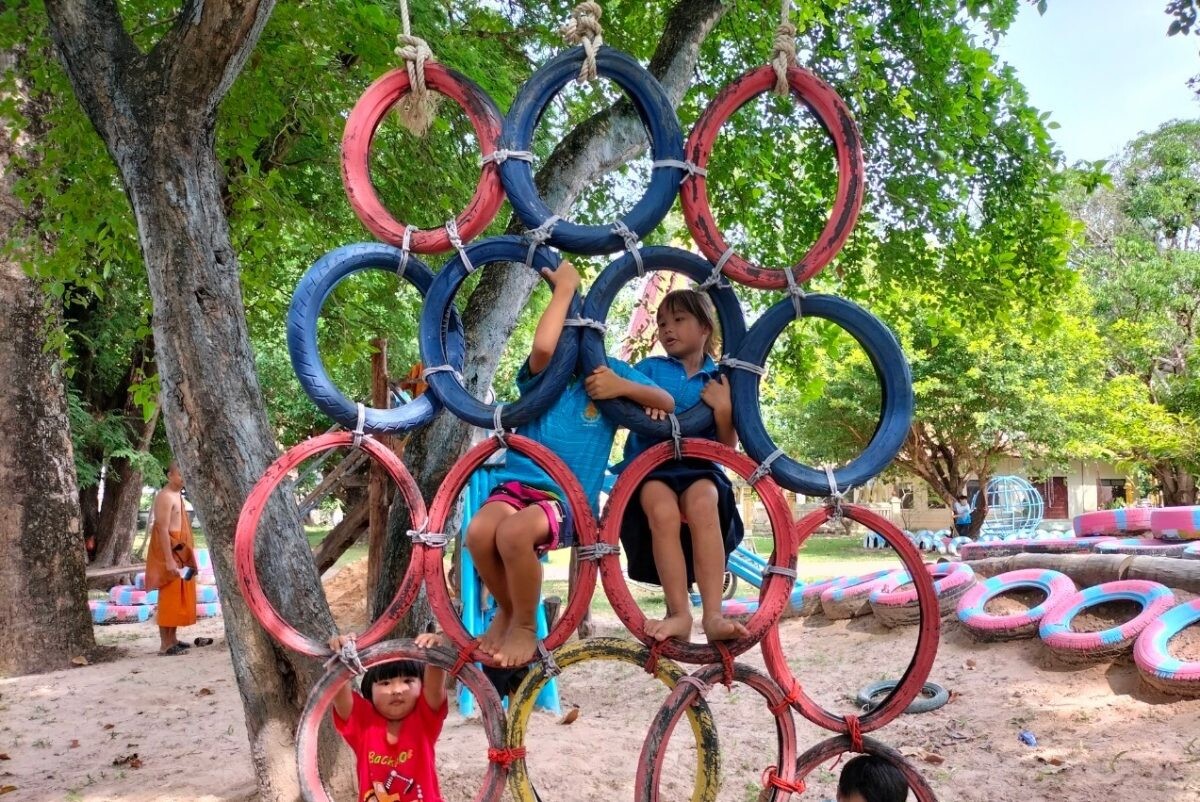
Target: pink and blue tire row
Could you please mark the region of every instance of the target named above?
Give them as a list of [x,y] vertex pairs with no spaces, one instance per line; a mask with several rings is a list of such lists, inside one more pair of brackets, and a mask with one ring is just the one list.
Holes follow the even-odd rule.
[[[115,605],[156,605],[158,600],[158,590],[146,591],[130,585],[119,585],[112,588],[109,593],[109,602]],[[215,585],[197,585],[196,590],[198,603],[214,603],[219,601],[218,592]]]
[[[88,604],[93,622],[98,624],[113,623],[133,623],[149,621],[156,611],[156,606],[148,604],[134,605],[123,605],[113,604],[109,602],[92,600]],[[196,610],[198,618],[207,618],[219,616],[221,611],[219,603],[197,603]]]

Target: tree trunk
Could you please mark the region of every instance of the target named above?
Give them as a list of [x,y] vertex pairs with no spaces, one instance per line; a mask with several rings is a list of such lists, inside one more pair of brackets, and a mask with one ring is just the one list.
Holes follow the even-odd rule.
[[[639,118],[628,102],[620,102],[579,125],[560,143],[535,178],[546,204],[562,215],[589,184],[644,151],[648,140]],[[469,349],[462,373],[467,386],[478,398],[489,386],[506,343],[538,277],[522,264],[492,265],[483,274],[462,315]],[[660,81],[676,106],[691,83],[700,46],[726,9],[718,0],[680,0],[667,15],[663,34],[648,68]],[[429,426],[413,435],[405,447],[405,458],[427,502],[435,494],[453,463],[468,449],[472,428],[445,412]],[[369,602],[372,617],[377,617],[387,606],[405,572],[411,553],[409,511],[399,496],[393,505],[383,565],[376,594]],[[427,615],[419,611],[409,618],[418,628]],[[416,630],[397,627],[397,634],[411,634]]]
[[82,539],[88,546],[89,555],[95,554],[98,547],[99,525],[99,495],[100,485],[96,484],[78,491],[78,498],[81,514],[81,523]]
[[[104,503],[100,513],[96,549],[92,564],[96,567],[109,567],[129,564],[136,533],[142,493],[143,475],[128,458],[118,458],[110,463],[105,482]],[[157,424],[159,412],[155,409],[149,421],[143,421],[136,445],[141,452],[147,452]],[[127,403],[126,414],[135,414],[137,410],[131,410]]]
[[[61,325],[48,298],[25,272],[16,255],[0,257],[0,317],[7,329],[0,342],[0,425],[0,471],[0,633],[0,677],[53,670],[67,666],[72,657],[88,654],[95,646],[87,603],[85,576],[86,562],[63,375],[57,354],[46,352],[46,330]],[[39,117],[36,110],[21,95],[2,98],[19,104],[32,129],[16,132],[11,121],[0,118],[0,232],[18,232],[27,212],[13,193],[13,160],[26,145]],[[19,68],[19,54],[0,51],[0,74]]]
[[1197,494],[1196,476],[1188,468],[1177,463],[1164,461],[1154,465],[1152,471],[1162,491],[1164,506],[1187,506],[1196,504]]

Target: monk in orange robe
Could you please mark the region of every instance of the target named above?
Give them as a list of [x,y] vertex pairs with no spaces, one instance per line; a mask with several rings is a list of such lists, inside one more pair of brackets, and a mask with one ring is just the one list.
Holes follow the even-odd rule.
[[195,574],[197,569],[192,532],[188,515],[183,503],[182,492],[184,484],[178,465],[173,462],[169,468],[167,485],[156,495],[153,507],[154,518],[147,558],[146,589],[158,589],[157,621],[160,634],[160,654],[172,656],[185,653],[188,647],[177,639],[177,628],[195,624],[197,619]]

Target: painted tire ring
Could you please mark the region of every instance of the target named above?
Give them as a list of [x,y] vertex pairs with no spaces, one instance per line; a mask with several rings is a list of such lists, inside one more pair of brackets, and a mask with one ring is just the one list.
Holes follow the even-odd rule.
[[1134,660],[1145,682],[1160,690],[1191,696],[1200,695],[1200,661],[1185,662],[1171,656],[1168,649],[1169,641],[1183,630],[1200,622],[1200,598],[1190,602],[1178,605],[1160,616],[1141,633],[1134,645]]
[[[959,600],[957,614],[961,623],[977,636],[995,639],[1007,639],[1029,637],[1035,634],[1042,615],[1076,591],[1074,582],[1064,574],[1054,571],[1035,569],[1023,569],[1000,574],[977,583]],[[1043,591],[1047,597],[1042,603],[1022,613],[1007,615],[992,615],[985,612],[987,602],[1004,593],[1029,588]]]
[[[379,126],[399,100],[409,92],[410,84],[406,68],[399,68],[382,75],[366,89],[348,116],[342,143],[342,177],[347,196],[355,213],[366,228],[380,239],[398,247],[404,243],[406,225],[394,218],[382,204],[371,182],[369,161],[372,141]],[[483,158],[493,154],[502,129],[501,115],[494,102],[481,88],[464,76],[434,61],[428,61],[424,68],[427,87],[449,98],[462,108],[474,128]],[[483,232],[493,220],[505,198],[498,171],[494,161],[484,164],[473,198],[455,220],[462,241],[469,241]],[[410,248],[415,253],[429,254],[447,251],[452,247],[445,227],[431,230],[413,230]]]
[[[310,692],[297,728],[296,741],[296,754],[302,798],[307,802],[332,802],[320,778],[318,762],[318,735],[327,712],[338,689],[354,677],[349,668],[339,661],[334,661]],[[493,685],[474,665],[464,665],[455,677],[471,690],[480,709],[483,727],[490,749],[503,749],[505,736],[505,713]],[[412,641],[383,641],[359,653],[360,659],[366,668],[385,663],[405,659],[416,659],[453,672],[456,665],[455,654],[444,648],[423,649],[416,647]],[[507,771],[498,762],[489,762],[482,787],[475,797],[475,802],[498,802],[503,792]]]
[[[690,802],[714,802],[720,789],[720,754],[717,729],[710,708],[702,698],[686,710],[696,741],[697,749],[696,784]],[[652,653],[644,646],[628,639],[594,637],[566,644],[553,652],[555,663],[561,669],[591,659],[625,662],[644,669],[648,664]],[[529,722],[538,695],[550,677],[541,663],[534,663],[529,673],[510,699],[507,733],[509,749],[524,746]],[[525,759],[519,759],[513,762],[509,778],[509,789],[516,802],[536,802]],[[673,691],[687,674],[671,660],[660,657],[653,666],[654,676]]]
[[[650,137],[652,160],[683,160],[683,136],[673,107],[662,85],[631,56],[603,45],[596,54],[597,73],[615,82],[626,92]],[[515,151],[530,151],[534,129],[551,100],[569,82],[577,76],[584,57],[583,47],[576,47],[559,54],[536,71],[520,88],[504,121],[501,147]],[[681,167],[653,167],[650,183],[644,195],[620,221],[640,239],[659,225],[674,204],[684,172]],[[517,215],[528,229],[537,229],[552,217],[552,212],[535,188],[531,163],[510,158],[501,165],[500,174],[508,199]],[[626,248],[625,241],[608,225],[583,225],[560,219],[553,227],[547,242],[552,246],[572,253],[592,255],[610,253]]]
[[[857,127],[846,105],[830,86],[805,69],[792,66],[786,71],[791,94],[806,105],[833,141],[838,161],[838,186],[831,215],[814,244],[798,263],[789,268],[798,284],[807,281],[823,269],[838,253],[853,229],[863,198],[865,179],[861,142]],[[693,128],[686,146],[687,157],[701,169],[706,166],[721,128],[737,110],[775,85],[776,77],[773,68],[764,65],[741,75],[724,88],[707,107]],[[681,189],[683,216],[698,247],[711,262],[717,263],[729,247],[713,216],[708,197],[706,176],[696,173],[686,178]],[[767,269],[751,263],[735,252],[725,261],[724,273],[739,282],[760,289],[782,289],[788,286],[783,271]]]
[[135,623],[147,621],[154,615],[156,607],[147,605],[118,605],[100,601],[89,601],[88,605],[93,623],[100,624]]
[[1156,536],[1163,539],[1192,540],[1200,539],[1200,506],[1162,508],[1150,510],[1150,531]]
[[[1081,656],[1093,653],[1110,654],[1122,652],[1132,647],[1135,639],[1150,623],[1175,604],[1175,597],[1169,588],[1158,583],[1138,580],[1125,580],[1105,583],[1084,589],[1065,599],[1046,613],[1039,626],[1039,637],[1055,652],[1074,653]],[[1109,602],[1122,600],[1137,602],[1142,608],[1137,616],[1118,626],[1095,632],[1075,632],[1070,627],[1075,617],[1090,607]]]
[[959,553],[963,560],[973,560],[999,556],[1008,556],[1023,553],[1025,549],[1032,541],[1019,540],[1015,541],[1004,541],[997,540],[993,541],[965,543],[959,547]]
[[[393,247],[376,243],[360,243],[337,248],[318,259],[296,285],[287,317],[287,344],[294,372],[306,394],[321,411],[351,431],[357,425],[357,406],[335,386],[321,359],[318,347],[318,321],[323,304],[340,281],[357,272],[372,269],[394,274],[402,259],[402,252]],[[363,430],[368,433],[400,433],[430,422],[441,407],[435,395],[427,393],[402,406],[386,410],[366,406]],[[402,277],[425,298],[434,280],[433,274],[423,262],[410,255]],[[452,317],[448,336],[452,364],[457,370],[463,366],[465,347],[462,325],[456,311]]]
[[[907,568],[915,572],[920,611],[920,622],[914,654],[897,687],[878,708],[862,716],[858,722],[860,732],[870,732],[894,720],[916,697],[929,676],[936,655],[940,632],[940,620],[937,613],[937,601],[932,579],[921,568],[923,562],[919,553],[899,529],[887,519],[863,507],[851,504],[842,506],[841,511],[844,516],[884,536]],[[797,681],[786,659],[777,627],[771,627],[761,642],[763,658],[769,673],[782,688],[796,710],[812,723],[829,730],[848,733],[852,729],[846,717],[836,715],[820,706]],[[827,505],[810,513],[797,524],[797,537],[801,543],[814,531],[830,519],[833,514]]]
[[[949,691],[938,683],[926,682],[922,688],[921,695],[910,704],[905,710],[905,714],[915,714],[931,712],[944,706],[949,700]],[[858,705],[865,709],[873,708],[876,704],[876,698],[892,690],[897,684],[897,680],[884,680],[869,684],[859,691],[856,698]]]
[[[660,798],[660,780],[669,740],[681,717],[698,702],[703,701],[703,693],[699,685],[710,686],[722,681],[724,670],[722,665],[713,664],[700,668],[692,674],[690,682],[678,682],[658,711],[649,728],[638,759],[634,793],[635,802],[657,802]],[[797,752],[797,741],[795,723],[783,692],[775,681],[759,670],[740,663],[734,663],[731,680],[748,686],[763,697],[775,720],[779,758],[771,768],[779,772],[779,779],[788,784],[792,783]],[[759,802],[784,802],[791,797],[791,792],[774,786],[770,794],[758,796]]]
[[[601,525],[601,541],[618,548],[622,518],[636,490],[651,471],[674,458],[673,443],[665,442],[654,445],[638,456],[621,472],[610,494]],[[757,482],[755,489],[766,511],[773,533],[773,549],[769,562],[770,566],[795,572],[797,550],[802,542],[793,524],[790,507],[778,485],[767,475]],[[784,612],[794,581],[781,573],[769,572],[764,576],[758,607],[746,624],[749,635],[724,643],[723,648],[735,656],[747,651],[760,641],[764,633],[774,628]],[[600,558],[600,571],[606,596],[617,615],[635,638],[650,647],[652,639],[645,632],[646,618],[630,592],[617,553],[610,553]],[[744,479],[753,475],[757,466],[746,456],[718,442],[684,437],[681,447],[683,457],[706,459],[731,469]],[[710,644],[685,643],[673,638],[658,644],[659,654],[677,661],[696,664],[716,663],[722,661],[722,652]]]
[[[591,286],[583,303],[583,317],[604,323],[619,291],[640,272],[633,254],[625,254],[607,266]],[[719,284],[708,289],[707,294],[713,303],[721,330],[723,356],[732,356],[739,350],[746,334],[746,325],[739,301],[733,289],[726,284]],[[712,274],[712,266],[699,256],[676,248],[656,246],[639,249],[645,271],[668,270],[682,274],[698,282],[702,282]],[[611,419],[635,432],[659,439],[669,439],[672,435],[670,420],[654,421],[645,414],[642,407],[626,399],[610,399],[596,402],[601,412]],[[590,375],[593,370],[605,364],[607,358],[603,333],[586,327],[581,334],[581,358],[583,375]],[[682,436],[698,436],[713,426],[712,408],[701,402],[676,415]]]
[[1101,510],[1079,515],[1073,519],[1073,528],[1076,536],[1081,537],[1097,535],[1125,535],[1149,530],[1151,526],[1151,511],[1147,508],[1132,507],[1110,510]]
[[1094,551],[1098,545],[1113,541],[1115,537],[1102,535],[1084,536],[1052,540],[1044,540],[1032,542],[1026,545],[1024,551],[1028,553],[1086,553]]
[[[749,617],[758,609],[759,600],[755,598],[728,599],[722,602],[722,614],[731,617],[742,619]],[[785,619],[800,616],[804,605],[804,585],[794,587],[781,618]]]
[[[335,448],[351,446],[355,436],[350,432],[335,432],[309,439],[291,448],[270,465],[252,489],[240,513],[235,532],[234,556],[237,584],[249,608],[261,625],[276,641],[293,650],[312,657],[327,658],[331,653],[326,643],[301,633],[283,619],[264,593],[258,578],[255,555],[258,524],[273,492],[291,471],[312,455]],[[364,650],[390,633],[415,599],[420,587],[422,568],[419,560],[413,558],[390,606],[356,640]],[[368,456],[381,464],[405,499],[413,520],[423,522],[426,517],[426,508],[419,489],[405,465],[392,450],[373,438],[365,436],[360,443]]]
[[[432,612],[445,634],[459,651],[467,654],[471,661],[493,666],[495,659],[478,649],[477,642],[467,631],[457,613],[448,587],[443,563],[444,547],[416,542],[409,569],[419,565]],[[577,547],[594,545],[598,538],[596,522],[589,503],[575,475],[556,455],[544,446],[526,437],[513,434],[506,436],[508,448],[526,456],[545,471],[564,492],[574,523]],[[490,437],[473,447],[456,462],[443,480],[429,508],[428,530],[434,533],[443,533],[472,474],[494,453],[502,447],[496,437]],[[578,573],[573,591],[554,626],[543,641],[545,648],[553,652],[572,635],[587,610],[595,588],[596,564],[590,560],[578,560]]]
[[219,617],[222,613],[221,608],[219,603],[197,603],[196,608],[197,618],[210,618]]
[[[881,757],[900,770],[917,802],[937,802],[937,797],[922,775],[897,751],[877,740],[863,736],[861,746],[862,753],[875,755]],[[795,775],[798,781],[802,781],[814,770],[831,759],[848,752],[854,751],[854,747],[849,736],[839,735],[825,740],[811,747],[798,758]]]
[[[911,585],[911,578],[907,571],[901,570],[892,572],[885,580],[882,586],[871,593],[870,600],[872,607],[907,607],[915,604],[917,600],[916,590]],[[934,587],[939,599],[950,591],[973,584],[976,578],[974,570],[964,563],[945,563],[927,564],[926,568],[934,581]]]
[[1182,556],[1189,546],[1188,541],[1170,540],[1151,538],[1124,538],[1097,545],[1094,551],[1099,554],[1127,554],[1171,557]]
[[[873,366],[881,388],[881,413],[879,423],[866,448],[848,464],[833,471],[838,488],[863,485],[891,464],[903,443],[911,424],[914,403],[911,371],[895,336],[882,322],[865,310],[846,300],[831,295],[813,294],[801,300],[804,315],[830,321],[851,335],[865,351]],[[760,406],[760,377],[745,370],[734,370],[731,376],[734,423],[747,453],[761,463],[775,452],[776,447],[766,429]],[[796,311],[790,300],[785,299],[767,310],[750,328],[736,358],[757,365],[765,365],[767,355],[787,324],[796,318]],[[784,454],[771,464],[771,476],[784,488],[803,494],[824,497],[830,494],[829,482],[824,471],[803,464]]]
[[142,605],[146,604],[147,591],[137,589],[130,586],[116,586],[109,590],[109,603],[116,605],[123,605],[127,606]]
[[[919,607],[915,604],[899,607],[880,607],[872,605],[871,611],[879,622],[890,628],[919,624]],[[938,595],[938,609],[940,618],[944,619],[955,614],[958,602],[961,598],[975,583],[974,579],[968,584],[962,585]]]
[[833,620],[851,618],[868,614],[870,610],[869,597],[876,590],[882,587],[886,579],[892,572],[891,568],[852,577],[845,577],[829,586],[820,594],[820,604],[825,617]]
[[[472,271],[497,262],[524,262],[529,246],[519,237],[506,235],[483,240],[466,247],[465,252],[471,266],[465,265],[462,253],[455,254],[432,281],[421,313],[419,332],[420,355],[426,371],[445,365],[456,367],[454,371],[428,372],[426,379],[430,388],[445,407],[462,420],[489,430],[495,428],[494,415],[498,405],[484,403],[471,395],[464,386],[455,363],[454,341],[447,338],[446,327],[454,309],[453,298]],[[579,334],[577,327],[566,327],[548,364],[515,403],[500,405],[502,426],[507,429],[517,428],[540,416],[564,391],[575,372],[578,358]],[[557,256],[548,249],[539,246],[534,252],[532,267],[535,271],[556,269],[559,263]],[[579,317],[580,305],[577,296],[572,302],[568,317]]]

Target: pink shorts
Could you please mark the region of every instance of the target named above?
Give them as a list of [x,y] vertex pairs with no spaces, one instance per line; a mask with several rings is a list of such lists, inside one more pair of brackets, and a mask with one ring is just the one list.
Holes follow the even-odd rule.
[[550,539],[545,543],[537,547],[537,554],[543,554],[554,549],[574,546],[574,531],[568,506],[555,494],[514,481],[510,481],[501,484],[492,489],[484,504],[495,503],[503,503],[517,510],[522,510],[535,505],[542,510],[547,520],[550,531]]

